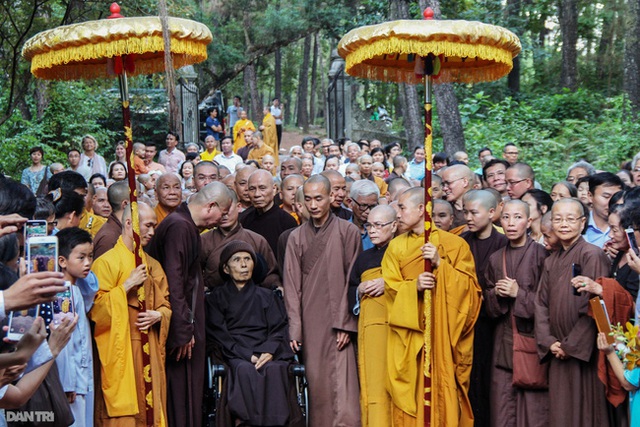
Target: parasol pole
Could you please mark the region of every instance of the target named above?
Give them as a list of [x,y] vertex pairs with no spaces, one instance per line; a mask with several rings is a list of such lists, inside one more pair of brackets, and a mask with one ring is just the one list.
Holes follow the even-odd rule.
[[[424,180],[425,202],[424,223],[425,221],[424,243],[428,243],[433,225],[432,218],[432,148],[433,144],[432,111],[432,100],[433,66],[434,56],[431,54],[424,58],[425,66],[424,82],[425,88],[424,113],[425,117],[424,141],[425,159],[425,176]],[[432,332],[432,291],[424,291],[424,314],[425,318],[424,339],[425,344],[424,350],[424,426],[429,427],[431,423],[431,354]],[[422,13],[425,20],[433,19],[434,11],[429,7]],[[432,265],[430,260],[425,259],[424,264],[425,272],[432,272]]]
[[[113,58],[114,70],[118,77],[119,87],[122,106],[123,123],[124,127],[128,182],[134,245],[133,250],[136,268],[142,264],[142,256],[137,199],[137,186],[135,176],[135,167],[133,157],[133,142],[127,74],[128,69],[133,70],[133,64],[131,55],[124,55]],[[154,418],[152,384],[152,377],[148,329],[140,331],[140,343],[142,347],[143,377],[145,396],[145,415],[146,425],[150,427],[154,426]],[[144,283],[137,287],[137,296],[140,312],[146,312]],[[113,2],[109,10],[113,13],[107,19],[121,18],[119,5]],[[143,408],[137,408],[141,413]]]

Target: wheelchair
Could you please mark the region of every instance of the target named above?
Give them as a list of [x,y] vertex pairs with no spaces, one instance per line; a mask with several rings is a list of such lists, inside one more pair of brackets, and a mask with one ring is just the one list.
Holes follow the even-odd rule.
[[[224,412],[226,408],[221,407],[226,403],[226,397],[224,394],[228,369],[226,365],[216,362],[210,355],[207,359],[207,389],[205,392],[205,424],[208,427],[215,427],[221,425],[225,425],[223,419],[231,420],[232,418],[230,414]],[[290,406],[290,421],[289,426],[309,426],[308,407],[309,407],[308,390],[308,385],[305,373],[305,367],[300,363],[297,354],[289,366],[289,377],[292,390],[289,400]],[[295,398],[291,395],[295,392]]]
[[[207,357],[207,387],[205,391],[204,409],[205,413],[204,422],[207,427],[226,426],[233,426],[232,417],[226,409],[226,397],[224,393],[228,367],[219,361],[223,360],[220,354],[212,354]],[[288,368],[290,388],[289,397],[290,420],[287,427],[309,427],[309,419],[308,412],[309,408],[308,385],[304,366],[301,362],[300,357],[297,353]],[[282,292],[277,289],[273,289],[274,294],[279,302],[278,307],[286,317]]]

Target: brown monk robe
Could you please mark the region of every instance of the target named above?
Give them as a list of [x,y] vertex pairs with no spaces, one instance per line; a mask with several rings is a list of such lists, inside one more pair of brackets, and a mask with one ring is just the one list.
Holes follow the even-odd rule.
[[[513,317],[520,333],[531,335],[534,329],[534,301],[544,262],[548,255],[543,246],[535,242],[525,234],[530,223],[527,204],[517,200],[506,202],[502,217],[502,224],[511,244],[491,255],[485,274],[486,287],[483,292],[485,309],[490,317],[496,319],[497,323],[494,335],[491,371],[491,390],[490,399],[491,425],[497,427],[525,426],[544,427],[548,425],[548,394],[546,390],[526,390],[512,386],[513,352]],[[515,295],[511,287],[507,295],[504,286],[515,286]]]
[[289,237],[284,262],[284,296],[289,319],[289,333],[293,348],[298,352],[301,343],[303,359],[309,384],[310,425],[316,427],[360,426],[359,396],[356,360],[354,346],[348,334],[357,332],[357,319],[348,311],[348,274],[361,248],[360,232],[355,225],[334,216],[330,213],[331,187],[328,179],[319,174],[308,179],[303,186],[306,206],[312,218],[307,223],[295,229]]
[[[486,290],[485,272],[491,255],[508,244],[507,238],[493,227],[492,218],[496,208],[496,201],[492,194],[485,190],[471,190],[464,194],[463,198],[465,219],[469,230],[459,235],[467,242],[474,257],[476,273],[482,291]],[[470,384],[469,397],[474,413],[474,426],[479,427],[490,426],[490,394],[493,336],[496,322],[487,315],[484,300],[481,311],[475,326],[473,361]]]
[[601,249],[584,241],[580,234],[585,222],[584,209],[575,199],[561,199],[555,203],[552,209],[553,230],[558,237],[562,247],[545,261],[535,302],[535,330],[539,348],[539,355],[544,360],[550,360],[549,375],[549,426],[568,427],[608,426],[605,388],[598,378],[598,350],[596,344],[597,329],[594,321],[588,314],[590,293],[575,295],[571,280],[575,269],[580,265],[581,275],[593,279],[606,275],[609,269],[609,260]]
[[166,364],[167,386],[167,407],[169,427],[201,427],[205,372],[205,332],[204,285],[200,260],[201,248],[200,231],[217,226],[224,213],[229,209],[231,198],[228,188],[219,182],[212,182],[191,197],[188,204],[183,203],[159,225],[153,238],[147,248],[148,253],[160,262],[165,271],[169,286],[171,307],[173,311],[167,342],[167,360]]

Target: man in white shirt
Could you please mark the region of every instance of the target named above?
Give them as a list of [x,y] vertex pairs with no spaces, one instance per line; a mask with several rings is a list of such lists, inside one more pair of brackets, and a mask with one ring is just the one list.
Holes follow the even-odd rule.
[[277,136],[278,140],[278,147],[281,146],[282,134],[282,123],[283,125],[282,116],[283,112],[278,98],[274,98],[272,102],[272,106],[270,108],[270,114],[274,117],[276,125]]
[[222,153],[215,156],[213,160],[215,162],[222,166],[227,167],[233,174],[237,165],[243,163],[242,157],[238,155],[233,152],[233,139],[229,136],[225,136],[222,140],[220,144],[221,145]]

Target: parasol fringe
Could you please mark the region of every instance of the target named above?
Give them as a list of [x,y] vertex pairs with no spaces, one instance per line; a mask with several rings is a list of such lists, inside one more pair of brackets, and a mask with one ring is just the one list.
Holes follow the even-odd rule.
[[401,69],[394,67],[377,66],[363,62],[388,54],[416,54],[424,57],[430,53],[447,57],[461,57],[478,58],[488,62],[487,66],[470,69],[467,73],[464,69],[449,70],[444,63],[438,81],[443,82],[453,82],[468,83],[497,80],[512,70],[512,55],[511,51],[498,47],[485,45],[473,45],[443,40],[439,41],[425,41],[393,38],[377,40],[360,47],[346,56],[346,71],[351,75],[371,79],[411,83],[418,83],[422,81],[416,78],[413,69]]
[[[152,52],[164,51],[164,42],[162,36],[158,36],[147,36],[142,39],[132,38],[110,41],[104,41],[88,44],[76,46],[71,46],[58,50],[53,50],[35,55],[32,60],[32,68],[49,68],[58,65],[82,61],[99,59],[130,54],[142,54]],[[187,40],[176,39],[172,41],[172,52],[197,56],[204,51],[206,54],[206,44],[194,42]]]

